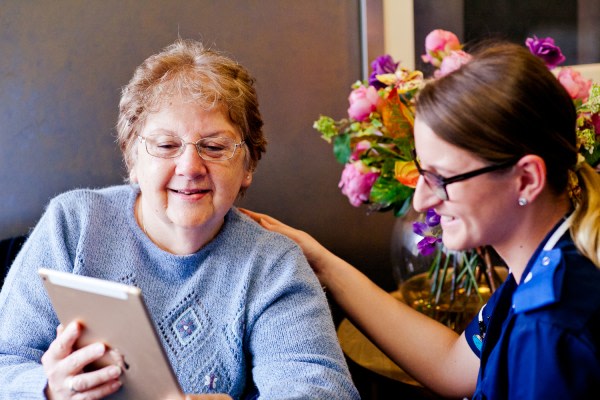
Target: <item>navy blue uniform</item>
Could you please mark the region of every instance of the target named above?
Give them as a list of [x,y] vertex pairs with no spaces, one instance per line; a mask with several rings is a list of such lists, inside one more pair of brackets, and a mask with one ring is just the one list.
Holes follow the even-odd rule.
[[600,399],[600,270],[577,250],[566,228],[566,221],[552,231],[537,250],[527,265],[518,286],[512,273],[467,328],[465,332],[468,343],[481,360],[480,370],[474,399]]

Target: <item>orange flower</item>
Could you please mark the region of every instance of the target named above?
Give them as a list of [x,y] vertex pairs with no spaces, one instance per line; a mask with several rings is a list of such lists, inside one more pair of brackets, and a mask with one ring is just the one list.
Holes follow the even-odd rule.
[[416,188],[417,182],[419,177],[419,173],[414,162],[415,161],[395,161],[395,179],[404,185],[411,188]]
[[381,113],[382,121],[387,130],[387,135],[393,138],[401,138],[411,136],[414,123],[414,118],[412,110],[404,104],[398,95],[397,89],[393,88],[389,94],[385,102],[381,106]]

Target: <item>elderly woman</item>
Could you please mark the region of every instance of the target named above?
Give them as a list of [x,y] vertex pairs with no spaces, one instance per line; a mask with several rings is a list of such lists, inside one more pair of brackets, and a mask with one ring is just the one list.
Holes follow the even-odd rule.
[[130,184],[97,190],[74,190],[53,199],[11,268],[0,297],[0,398],[102,398],[119,390],[121,369],[113,366],[90,372],[83,369],[106,352],[105,346],[92,345],[76,350],[73,345],[84,328],[76,323],[61,327],[36,273],[41,266],[133,285],[141,288],[165,350],[185,393],[225,393],[234,398],[320,398],[353,399],[358,397],[341,353],[324,292],[297,245],[283,236],[266,231],[233,207],[235,200],[251,185],[253,173],[266,146],[253,80],[243,67],[217,52],[205,49],[199,42],[179,40],[159,53],[148,58],[137,70],[122,94],[118,124],[118,139],[129,173]]

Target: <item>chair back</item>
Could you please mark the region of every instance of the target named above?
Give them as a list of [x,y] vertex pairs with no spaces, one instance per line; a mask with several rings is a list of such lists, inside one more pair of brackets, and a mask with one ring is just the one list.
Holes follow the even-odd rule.
[[0,289],[1,289],[5,278],[12,263],[14,259],[20,250],[27,237],[26,235],[22,235],[5,239],[0,241]]

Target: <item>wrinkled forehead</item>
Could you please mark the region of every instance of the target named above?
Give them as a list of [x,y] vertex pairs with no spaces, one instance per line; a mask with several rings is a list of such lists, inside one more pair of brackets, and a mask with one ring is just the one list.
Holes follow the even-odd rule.
[[199,104],[193,100],[174,98],[162,102],[153,110],[147,113],[144,119],[143,124],[139,126],[138,134],[145,135],[156,133],[165,133],[183,137],[187,135],[191,135],[188,139],[198,136],[211,136],[224,135],[230,137],[235,140],[244,139],[240,127],[232,121],[226,107],[220,104],[207,106],[202,103]]
[[166,81],[161,81],[148,90],[148,93],[144,102],[144,111],[147,113],[154,113],[175,102],[190,103],[194,104],[208,111],[219,108],[224,112],[227,108],[223,100],[216,87],[205,79],[193,79],[189,75],[183,74],[179,74]]

